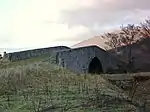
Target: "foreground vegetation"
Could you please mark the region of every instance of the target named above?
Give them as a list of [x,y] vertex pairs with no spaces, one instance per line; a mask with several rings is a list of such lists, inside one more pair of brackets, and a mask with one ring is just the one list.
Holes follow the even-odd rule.
[[127,103],[127,95],[124,94],[123,91],[118,88],[102,78],[100,75],[92,75],[88,74],[84,75],[78,75],[57,66],[48,62],[44,62],[39,60],[37,62],[29,60],[23,65],[21,61],[9,64],[7,64],[12,66],[3,67],[0,71],[0,112],[58,112],[123,112],[130,111],[134,112],[136,108],[131,104]]

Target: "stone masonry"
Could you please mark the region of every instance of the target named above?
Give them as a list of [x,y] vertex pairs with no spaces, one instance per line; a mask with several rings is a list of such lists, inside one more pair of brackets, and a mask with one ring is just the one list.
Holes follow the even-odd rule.
[[96,57],[101,64],[102,69],[104,73],[108,73],[106,72],[110,69],[115,70],[119,69],[118,64],[122,63],[119,59],[111,54],[100,48],[96,46],[89,46],[87,47],[82,47],[74,49],[71,49],[60,52],[57,53],[56,58],[57,64],[68,69],[77,73],[88,73],[89,71],[89,66],[93,59]]
[[10,53],[6,53],[4,54],[4,58],[6,58],[10,60],[10,61],[14,61],[19,60],[28,59],[41,56],[51,56],[57,54],[55,53],[61,51],[66,50],[71,48],[64,46],[55,46],[57,47],[52,47],[37,49],[29,50],[17,52]]
[[72,49],[68,47],[64,46],[57,46],[55,47],[43,48],[17,52],[11,53],[5,53],[4,58],[8,58],[10,61],[14,61],[28,59],[41,56],[51,57],[51,56],[56,60],[56,64],[58,64],[58,65],[68,69],[71,71],[78,73],[102,73],[108,73],[109,70],[114,71],[119,69],[118,65],[122,64],[122,62],[116,57],[110,53],[96,46],[81,47],[79,48]]

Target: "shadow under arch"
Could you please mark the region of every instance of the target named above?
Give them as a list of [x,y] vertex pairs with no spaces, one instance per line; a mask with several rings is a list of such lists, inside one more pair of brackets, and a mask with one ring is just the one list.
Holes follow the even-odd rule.
[[88,72],[89,73],[94,74],[98,74],[103,73],[103,69],[100,61],[97,57],[94,57],[91,61],[89,65]]

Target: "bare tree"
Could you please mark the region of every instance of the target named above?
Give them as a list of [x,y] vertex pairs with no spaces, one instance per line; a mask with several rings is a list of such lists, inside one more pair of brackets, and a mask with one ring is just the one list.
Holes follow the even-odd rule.
[[141,29],[141,33],[143,37],[150,37],[150,17],[147,17],[149,18],[144,21],[145,22],[140,23]]
[[[133,64],[133,59],[135,59],[135,58],[132,53],[132,44],[137,42],[140,41],[142,36],[141,35],[140,31],[141,31],[139,26],[135,26],[134,24],[128,24],[127,26],[123,26],[122,24],[121,28],[120,26],[121,30],[118,34],[118,31],[117,33],[113,32],[114,33],[110,33],[104,34],[106,35],[102,37],[108,40],[105,44],[106,44],[111,47],[113,51],[115,51],[116,54],[118,54],[118,52],[122,52],[122,54],[120,55],[122,59],[124,59],[126,62],[127,63],[126,68],[133,68],[132,66]],[[130,71],[129,69],[127,70]]]
[[120,45],[120,41],[118,39],[120,38],[117,36],[120,36],[116,33],[106,33],[105,36],[103,36],[101,37],[107,39],[107,43],[106,41],[105,44],[108,45],[112,50],[113,48],[116,53],[118,52],[117,49]]

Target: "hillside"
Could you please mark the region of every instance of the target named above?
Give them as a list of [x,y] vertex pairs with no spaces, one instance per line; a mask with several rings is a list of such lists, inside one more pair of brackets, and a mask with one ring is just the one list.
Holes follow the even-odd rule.
[[105,49],[105,47],[109,47],[105,44],[106,41],[108,41],[100,36],[96,36],[96,37],[91,38],[83,41],[72,46],[72,48],[84,47],[85,46],[95,45],[103,49]]
[[0,108],[1,112],[5,111],[8,112],[138,112],[136,107],[127,99],[128,95],[124,91],[113,85],[106,80],[102,76],[98,75],[94,75],[86,74],[87,75],[79,74],[75,74],[69,71],[59,67],[56,65],[49,62],[51,61],[46,61],[41,58],[37,60],[24,60],[16,62],[9,62],[9,64],[1,69],[0,70]]
[[[108,40],[104,38],[101,37],[106,35],[104,34],[106,33],[99,35],[100,36],[95,36],[88,39],[85,39],[85,40],[78,43],[70,47],[75,48],[82,47],[86,46],[95,45],[105,50],[106,48],[109,49],[111,48],[109,46],[104,43],[108,41]],[[116,29],[114,30],[109,30],[109,32],[113,32],[118,33],[121,31]]]
[[132,50],[133,48],[132,53],[135,58],[135,59],[134,63],[136,68],[141,68],[139,69],[143,72],[150,72],[149,65],[150,67],[150,38],[146,39],[137,44],[133,45]]

